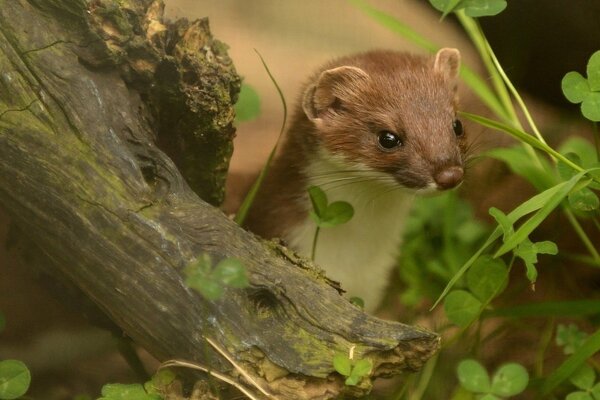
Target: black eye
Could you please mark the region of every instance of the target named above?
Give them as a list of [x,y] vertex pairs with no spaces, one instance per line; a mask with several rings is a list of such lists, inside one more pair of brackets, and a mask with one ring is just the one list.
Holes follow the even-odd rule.
[[392,132],[388,131],[382,131],[379,133],[378,140],[380,145],[385,149],[392,149],[401,145],[402,143],[399,137],[399,136]]
[[462,124],[460,120],[456,119],[453,123],[453,129],[455,133],[456,136],[459,137],[463,135],[464,133],[464,129]]

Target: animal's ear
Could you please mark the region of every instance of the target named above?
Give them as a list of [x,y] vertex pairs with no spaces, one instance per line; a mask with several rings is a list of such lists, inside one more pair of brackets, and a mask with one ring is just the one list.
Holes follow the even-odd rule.
[[314,121],[320,119],[323,113],[332,107],[336,107],[357,96],[357,87],[370,79],[368,74],[359,68],[351,66],[342,66],[327,70],[321,73],[316,83],[309,86],[304,93],[302,104],[305,113],[309,119]]
[[461,58],[459,50],[452,48],[442,48],[436,53],[434,63],[434,72],[440,74],[447,80],[451,82],[457,80],[460,70],[460,64]]

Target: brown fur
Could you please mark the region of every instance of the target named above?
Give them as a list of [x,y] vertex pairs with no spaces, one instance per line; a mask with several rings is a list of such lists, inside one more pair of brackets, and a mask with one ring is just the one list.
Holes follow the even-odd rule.
[[[341,155],[351,162],[357,162],[376,170],[391,174],[400,185],[410,188],[424,188],[430,183],[434,174],[450,166],[463,166],[463,155],[466,144],[464,137],[456,138],[452,125],[456,117],[456,81],[460,59],[456,50],[444,49],[433,58],[392,51],[374,51],[337,59],[325,65],[310,78],[305,90],[303,100],[296,108],[286,138],[249,215],[247,226],[257,233],[268,237],[285,236],[286,230],[306,217],[306,180],[303,169],[311,155],[315,154],[320,145],[332,154]],[[399,135],[404,143],[398,148],[386,151],[378,143],[378,136],[381,131],[390,131]]]

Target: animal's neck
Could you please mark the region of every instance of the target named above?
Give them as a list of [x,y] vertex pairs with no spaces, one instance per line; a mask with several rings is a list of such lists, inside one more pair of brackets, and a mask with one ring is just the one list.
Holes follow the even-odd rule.
[[[351,204],[355,211],[353,218],[345,224],[320,230],[316,251],[316,262],[327,271],[328,276],[342,282],[342,286],[350,296],[360,296],[371,310],[380,301],[389,277],[390,269],[394,266],[403,229],[413,196],[412,192],[403,189],[387,175],[356,164],[351,165],[340,158],[320,151],[309,160],[304,171],[306,178],[307,187],[314,184],[325,191],[330,202],[343,200]],[[316,227],[315,223],[307,216],[289,232],[287,239],[291,247],[306,256],[310,255]],[[311,208],[309,199],[305,195],[303,207],[307,210]]]

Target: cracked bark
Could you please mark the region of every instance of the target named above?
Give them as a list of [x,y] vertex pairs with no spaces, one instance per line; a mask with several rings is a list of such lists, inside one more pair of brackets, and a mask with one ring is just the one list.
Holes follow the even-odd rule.
[[[210,37],[207,21],[163,23],[161,2],[148,0],[0,0],[0,202],[20,229],[43,252],[46,273],[72,282],[128,335],[159,359],[182,358],[237,376],[229,364],[206,344],[205,337],[213,338],[270,391],[284,399],[330,399],[343,392],[358,396],[369,390],[373,377],[417,370],[439,346],[438,336],[425,330],[370,317],[345,301],[316,268],[274,243],[265,243],[235,225],[212,205],[220,203],[233,135],[233,105],[239,89],[239,80],[222,44]],[[215,261],[229,256],[243,260],[252,286],[242,290],[227,289],[224,298],[209,303],[183,284],[180,271],[202,253],[208,253]],[[342,378],[333,371],[332,359],[335,352],[346,352],[354,345],[356,357],[371,357],[375,367],[372,375],[355,388],[344,387]]]

